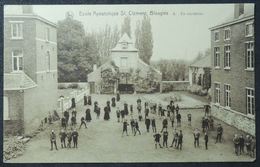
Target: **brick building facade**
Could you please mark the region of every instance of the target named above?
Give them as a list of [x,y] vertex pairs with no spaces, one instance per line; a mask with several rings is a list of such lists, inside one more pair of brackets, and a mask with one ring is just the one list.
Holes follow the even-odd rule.
[[227,20],[220,24],[211,28],[211,47],[212,85],[211,83],[212,91],[212,100],[211,104],[212,108],[212,114],[218,118],[240,129],[253,135],[255,134],[255,89],[254,54],[254,4],[235,4],[233,16],[227,19]]
[[28,133],[37,128],[43,119],[43,116],[47,116],[48,112],[52,112],[57,106],[57,50],[56,25],[53,23],[33,13],[32,6],[23,5],[25,6],[19,6],[20,8],[12,11],[12,7],[10,6],[5,7],[4,16],[4,93],[3,97],[4,101],[4,129],[6,133],[16,134],[19,133]]

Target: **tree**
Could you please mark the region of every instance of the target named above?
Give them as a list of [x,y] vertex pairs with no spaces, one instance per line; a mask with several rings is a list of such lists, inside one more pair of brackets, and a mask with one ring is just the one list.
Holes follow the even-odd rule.
[[137,26],[136,33],[136,35],[139,37],[138,42],[137,49],[139,49],[139,55],[140,57],[145,63],[150,64],[150,60],[152,56],[153,52],[153,44],[152,29],[150,21],[150,18],[148,16],[144,16],[142,21],[141,26],[140,33]]
[[124,21],[121,27],[121,37],[124,33],[128,33],[127,34],[131,39],[131,18],[128,16],[124,18]]
[[77,81],[78,79],[76,72],[78,68],[77,65],[77,57],[80,56],[80,51],[83,45],[84,40],[84,36],[85,34],[83,25],[79,21],[75,20],[71,17],[67,17],[66,19],[58,22],[57,30],[58,56],[58,80],[61,81]]

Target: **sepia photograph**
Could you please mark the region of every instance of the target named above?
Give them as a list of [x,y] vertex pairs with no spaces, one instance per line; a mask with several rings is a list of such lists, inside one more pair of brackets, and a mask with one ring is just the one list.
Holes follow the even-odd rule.
[[3,22],[3,135],[3,163],[152,163],[168,162],[172,163],[183,162],[254,162],[256,158],[255,78],[255,3],[219,3],[215,4],[155,4],[137,5],[133,4],[115,5],[53,5],[4,5]]

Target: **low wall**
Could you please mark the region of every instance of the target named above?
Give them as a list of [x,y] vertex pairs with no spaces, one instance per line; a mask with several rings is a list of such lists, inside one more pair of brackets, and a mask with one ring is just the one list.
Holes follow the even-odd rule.
[[255,136],[255,119],[253,119],[241,114],[234,111],[229,110],[221,106],[218,106],[214,104],[211,104],[211,114],[215,117],[219,119],[232,126],[236,127],[236,128],[252,135]]
[[88,86],[88,82],[60,82],[59,81],[58,86],[59,89],[74,88],[79,88],[84,89]]
[[163,92],[178,91],[186,91],[189,85],[189,81],[161,81],[160,88],[160,92],[165,93]]

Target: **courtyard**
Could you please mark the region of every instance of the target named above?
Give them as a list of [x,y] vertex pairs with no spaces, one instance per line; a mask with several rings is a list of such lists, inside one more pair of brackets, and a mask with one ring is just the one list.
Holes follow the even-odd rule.
[[[144,121],[138,123],[142,134],[134,136],[131,132],[131,128],[128,127],[129,136],[121,136],[122,132],[122,123],[117,123],[116,112],[116,108],[111,107],[110,120],[105,122],[103,118],[104,113],[103,109],[107,101],[114,97],[111,95],[92,95],[93,102],[98,101],[101,108],[101,117],[97,119],[92,106],[83,106],[83,101],[78,102],[76,107],[77,113],[77,122],[79,127],[80,118],[85,115],[86,108],[90,107],[91,111],[92,121],[87,123],[88,129],[82,128],[78,130],[79,134],[79,144],[77,149],[72,148],[70,149],[65,148],[61,150],[58,134],[60,130],[60,122],[55,122],[51,126],[47,125],[46,129],[28,142],[24,154],[14,159],[7,161],[9,163],[25,163],[42,162],[49,163],[53,162],[68,163],[94,162],[98,163],[107,162],[212,162],[245,161],[251,161],[255,160],[247,155],[235,156],[232,139],[235,133],[241,134],[242,132],[216,119],[214,124],[221,123],[224,129],[223,142],[215,144],[216,131],[209,131],[209,149],[205,151],[203,136],[201,131],[200,144],[200,148],[194,148],[193,141],[193,132],[194,128],[201,128],[201,119],[204,114],[202,107],[206,102],[182,92],[175,92],[174,94],[180,97],[181,101],[174,103],[179,104],[182,117],[182,125],[180,129],[183,131],[183,150],[178,150],[173,147],[155,149],[152,130],[147,134]],[[139,97],[142,99],[142,104],[146,101],[151,101],[160,103],[165,107],[167,97],[171,96],[171,93],[165,94],[131,94],[121,95],[121,100],[116,105],[122,109],[124,103],[133,104],[134,112],[134,118],[137,118],[136,101]],[[50,151],[50,143],[49,136],[52,128],[56,131],[58,151]],[[173,137],[173,127],[168,128],[169,133],[168,146],[171,145]],[[157,131],[162,129],[162,120],[156,115],[156,121]],[[192,114],[192,127],[188,126],[187,116],[188,112]],[[128,120],[131,118],[128,115]]]

